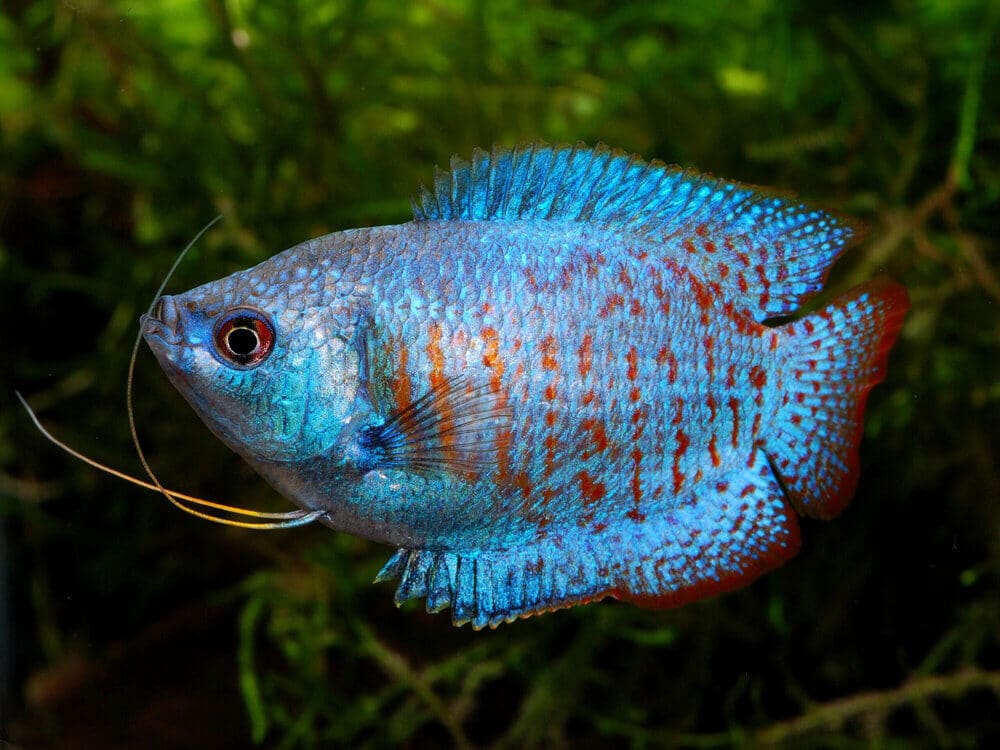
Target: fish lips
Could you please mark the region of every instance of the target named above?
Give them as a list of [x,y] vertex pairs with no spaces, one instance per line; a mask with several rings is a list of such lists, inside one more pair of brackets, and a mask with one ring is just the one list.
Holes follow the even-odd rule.
[[176,363],[178,349],[184,345],[184,331],[183,318],[180,307],[171,296],[161,296],[154,303],[149,312],[140,316],[140,326],[142,335],[161,363]]

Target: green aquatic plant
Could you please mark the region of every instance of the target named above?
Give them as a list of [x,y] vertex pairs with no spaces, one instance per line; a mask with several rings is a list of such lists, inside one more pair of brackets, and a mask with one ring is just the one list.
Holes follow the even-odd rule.
[[[0,295],[4,321],[0,421],[0,504],[12,645],[1,645],[0,739],[29,747],[71,736],[98,748],[110,737],[170,737],[174,747],[470,746],[475,747],[725,747],[738,745],[976,747],[1000,737],[1000,500],[997,461],[1000,192],[1000,10],[989,0],[911,0],[854,7],[825,3],[552,3],[364,0],[327,2],[17,0],[0,8]],[[265,536],[204,526],[50,451],[14,403],[11,388],[22,390],[54,433],[102,461],[134,472],[121,393],[135,322],[175,254],[212,215],[226,217],[192,252],[172,288],[183,289],[260,261],[276,250],[327,231],[406,220],[409,191],[452,154],[537,139],[603,142],[714,173],[787,190],[865,220],[870,238],[839,264],[819,304],[884,270],[907,286],[913,303],[886,381],[870,399],[859,494],[836,526],[804,524],[806,554],[749,589],[676,610],[652,613],[612,604],[534,618],[497,632],[456,631],[411,604],[395,612],[387,588],[372,587],[384,549],[313,527]],[[250,507],[280,507],[270,491],[204,432],[146,358],[138,362],[136,418],[153,464],[168,486]]]

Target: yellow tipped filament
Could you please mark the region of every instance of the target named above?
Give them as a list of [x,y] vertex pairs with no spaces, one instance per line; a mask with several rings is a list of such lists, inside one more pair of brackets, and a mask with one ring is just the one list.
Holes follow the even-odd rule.
[[[279,513],[261,512],[213,502],[168,489],[158,483],[154,484],[139,479],[101,463],[77,451],[55,437],[43,426],[37,416],[21,394],[15,390],[15,394],[28,414],[35,426],[47,440],[75,458],[99,470],[143,488],[162,493],[175,506],[188,513],[210,521],[243,528],[264,529],[288,528],[308,524],[322,515],[322,511],[308,511],[302,510]],[[259,518],[263,520],[254,522],[240,521],[211,515],[190,507],[185,503],[210,508],[239,516]]]
[[[87,457],[56,438],[47,431],[21,394],[14,392],[36,427],[46,439],[70,455],[97,469],[146,489],[159,492],[173,505],[185,512],[208,521],[235,527],[262,530],[282,529],[305,525],[319,519],[325,512],[321,510],[300,510],[285,512],[264,512],[227,505],[199,498],[165,488],[159,481],[152,470],[141,447],[135,425],[132,396],[135,364],[142,337],[141,327],[135,340],[130,359],[126,389],[126,404],[131,435],[139,458],[152,483],[146,482]],[[151,313],[170,278],[186,254],[202,235],[222,218],[221,214],[208,223],[181,252],[164,278],[146,313]],[[259,519],[252,521],[238,520],[220,515],[215,515],[190,506],[198,506],[218,511],[238,517]]]

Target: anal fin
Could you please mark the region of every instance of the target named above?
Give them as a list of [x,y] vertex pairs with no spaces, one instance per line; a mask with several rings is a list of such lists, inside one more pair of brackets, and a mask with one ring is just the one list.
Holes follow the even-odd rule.
[[455,625],[470,622],[475,629],[610,596],[648,607],[672,607],[746,585],[765,572],[779,566],[796,554],[799,546],[798,522],[762,453],[756,451],[748,466],[702,482],[673,505],[647,515],[641,523],[622,513],[622,520],[596,533],[575,526],[561,534],[554,528],[545,540],[503,551],[398,550],[375,580],[401,579],[396,592],[397,605],[412,597],[426,596],[428,611],[435,612],[451,606]]
[[639,555],[626,574],[625,586],[614,593],[617,597],[645,607],[674,607],[748,585],[762,574],[782,565],[797,554],[800,544],[798,519],[763,452],[755,450],[748,462],[740,469],[700,482],[692,491],[689,498],[657,522],[667,532],[658,543],[650,535],[648,551]]

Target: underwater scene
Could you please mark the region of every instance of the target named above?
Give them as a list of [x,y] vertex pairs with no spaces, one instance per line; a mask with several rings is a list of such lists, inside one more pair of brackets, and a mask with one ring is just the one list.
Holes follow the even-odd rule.
[[1000,4],[979,0],[903,0],[856,7],[835,3],[591,3],[189,0],[16,0],[0,7],[0,285],[4,324],[0,407],[0,748],[466,748],[991,747],[1000,741]]

